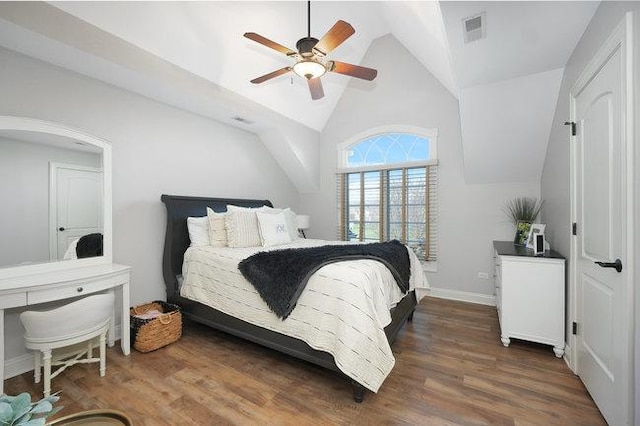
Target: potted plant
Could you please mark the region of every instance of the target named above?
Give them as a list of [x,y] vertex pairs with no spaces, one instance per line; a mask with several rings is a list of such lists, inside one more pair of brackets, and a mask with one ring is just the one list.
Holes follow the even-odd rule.
[[531,226],[531,224],[535,222],[542,208],[544,201],[533,197],[517,197],[507,201],[504,206],[505,211],[516,227],[516,232],[514,240],[514,244],[519,245],[525,245]]
[[0,398],[0,425],[15,426],[13,425],[28,426],[44,426],[46,418],[58,412],[62,407],[53,408],[53,404],[59,400],[59,396],[55,394],[32,403],[30,394],[25,392],[15,396],[10,396],[3,394]]

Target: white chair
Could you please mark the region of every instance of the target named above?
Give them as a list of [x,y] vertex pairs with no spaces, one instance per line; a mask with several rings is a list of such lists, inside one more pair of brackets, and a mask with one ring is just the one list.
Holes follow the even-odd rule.
[[[26,330],[24,337],[26,347],[34,351],[35,368],[34,373],[35,383],[40,383],[41,367],[44,363],[44,397],[50,396],[51,388],[51,380],[67,368],[78,363],[100,362],[100,376],[104,377],[106,369],[106,337],[113,313],[114,295],[109,293],[89,296],[61,307],[47,311],[27,311],[20,314],[20,319]],[[100,358],[93,358],[93,347],[99,340]],[[61,366],[52,375],[51,366]]]

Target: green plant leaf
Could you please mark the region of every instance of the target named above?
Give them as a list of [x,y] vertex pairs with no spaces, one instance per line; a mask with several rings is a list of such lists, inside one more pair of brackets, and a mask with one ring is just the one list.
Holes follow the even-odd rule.
[[31,405],[31,395],[30,395],[26,392],[22,392],[21,394],[16,396],[11,402],[11,406],[14,410],[14,412],[16,408],[21,409],[25,407],[27,407]]
[[20,394],[11,402],[11,406],[13,410],[14,416],[13,414],[14,419],[20,418],[30,411],[31,407],[31,397],[29,393],[24,392]]
[[5,425],[10,424],[12,419],[13,419],[13,410],[10,404],[6,402],[0,402],[0,423],[1,425]]
[[44,426],[47,418],[62,409],[62,407],[53,408],[53,403],[57,402],[60,398],[58,392],[37,402],[32,403],[30,394],[25,392],[15,396],[2,395],[0,398],[0,426]]
[[33,414],[45,414],[50,412],[53,408],[52,404],[46,400],[42,400],[33,406],[33,407],[30,412]]
[[509,200],[504,204],[503,208],[505,212],[515,224],[522,222],[534,223],[541,210],[544,203],[543,201],[532,197],[518,197]]
[[31,420],[33,416],[32,415],[32,414],[28,412],[18,418],[19,417],[15,417],[13,421],[12,425],[21,425]]
[[45,419],[43,418],[39,418],[35,419],[32,419],[24,423],[21,423],[20,426],[45,426]]
[[8,396],[10,395],[2,394],[4,395],[0,396],[0,402],[12,403],[11,402],[17,397],[13,396]]
[[57,393],[51,395],[48,397],[43,398],[40,402],[44,401],[48,401],[49,402],[53,405],[54,404],[60,400],[60,397],[58,396],[59,392],[55,392]]

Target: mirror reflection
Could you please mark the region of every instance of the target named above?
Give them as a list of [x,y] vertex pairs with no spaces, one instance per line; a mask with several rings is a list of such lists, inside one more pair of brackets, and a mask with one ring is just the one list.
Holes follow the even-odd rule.
[[85,142],[57,135],[20,130],[0,130],[0,197],[3,206],[0,211],[0,267],[65,260],[87,257],[102,256],[103,212],[103,154],[101,149]]

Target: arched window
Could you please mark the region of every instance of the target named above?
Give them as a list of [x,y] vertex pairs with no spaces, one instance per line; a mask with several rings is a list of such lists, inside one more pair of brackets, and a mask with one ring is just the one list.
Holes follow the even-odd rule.
[[349,147],[346,167],[356,167],[407,163],[413,161],[426,161],[430,159],[430,139],[423,136],[410,133],[382,133],[360,141]]
[[397,239],[410,246],[422,260],[436,261],[437,254],[437,131],[405,126],[387,126],[360,134],[339,145],[339,168],[337,176],[338,215],[339,221],[338,227],[339,237],[344,240],[370,242]]

